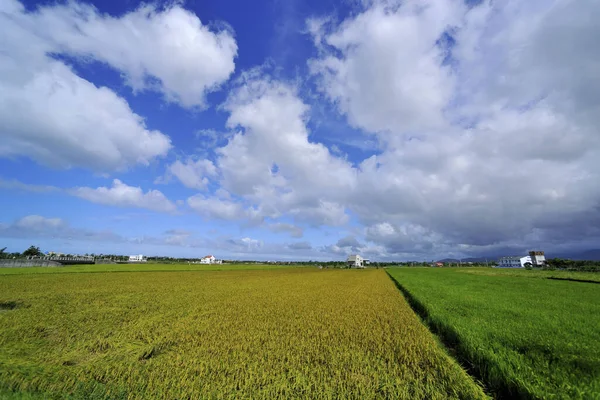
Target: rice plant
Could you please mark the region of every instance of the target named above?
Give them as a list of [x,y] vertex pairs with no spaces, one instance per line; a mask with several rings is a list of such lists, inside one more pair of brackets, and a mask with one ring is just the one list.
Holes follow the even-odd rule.
[[483,391],[439,345],[435,338],[419,320],[383,270],[352,271],[308,269],[304,268],[257,271],[193,271],[7,275],[0,277],[0,302],[17,306],[0,311],[0,394],[5,397],[106,399],[287,398],[359,399],[392,398],[413,399],[485,398]]
[[[392,268],[388,270],[431,328],[451,346],[466,365],[472,366],[472,372],[476,373],[494,394],[507,398],[600,399],[600,285],[595,283],[561,280],[564,276],[538,271],[514,271],[483,269]],[[577,275],[567,277],[571,279],[583,279]]]

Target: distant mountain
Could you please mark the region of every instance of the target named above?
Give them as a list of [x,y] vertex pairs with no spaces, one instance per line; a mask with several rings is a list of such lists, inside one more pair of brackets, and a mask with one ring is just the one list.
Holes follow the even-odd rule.
[[452,259],[446,258],[444,259],[443,259],[435,261],[435,262],[448,263],[456,263],[460,262],[456,259]]
[[[600,249],[591,249],[577,252],[563,253],[546,252],[546,258],[559,258],[577,260],[600,261]],[[486,261],[491,265],[497,262],[500,257],[491,255],[487,257],[476,257],[464,258],[460,260],[451,258],[447,258],[439,260],[436,262],[449,263],[460,263],[458,262],[466,263],[470,262],[477,263],[485,263]],[[523,254],[523,256],[527,255],[527,252],[511,252],[503,255]]]

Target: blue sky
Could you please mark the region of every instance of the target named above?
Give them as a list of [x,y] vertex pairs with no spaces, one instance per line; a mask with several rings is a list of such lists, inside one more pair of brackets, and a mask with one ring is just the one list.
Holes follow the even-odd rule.
[[559,253],[592,247],[598,238],[599,165],[593,151],[598,145],[599,78],[593,71],[600,54],[592,38],[599,30],[587,17],[599,9],[593,1],[534,1],[527,4],[462,1],[265,1],[99,2],[24,2],[5,0],[0,6],[0,204],[0,246],[18,252],[34,243],[46,251],[161,255],[197,257],[210,253],[223,258],[260,259],[339,259],[357,251],[375,259],[428,259],[523,251],[532,247]]

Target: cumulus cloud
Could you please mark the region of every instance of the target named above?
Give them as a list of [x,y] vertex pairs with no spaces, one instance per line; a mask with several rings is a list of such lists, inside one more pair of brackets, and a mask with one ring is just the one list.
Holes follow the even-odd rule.
[[276,233],[288,233],[292,237],[296,238],[300,238],[303,236],[304,232],[303,228],[300,227],[293,224],[285,223],[277,222],[279,223],[272,223],[268,225],[269,230]]
[[[127,237],[119,235],[111,231],[87,229],[71,226],[65,219],[44,217],[39,215],[28,215],[8,223],[0,222],[0,237],[6,238],[29,239],[42,239],[48,244],[55,240],[61,240],[61,245],[66,245],[62,240],[92,242],[110,252],[114,252],[114,246],[120,249],[125,245],[139,252],[145,249],[156,255],[170,254],[177,257],[185,256],[197,258],[201,254],[197,252],[218,254],[223,258],[229,257],[253,259],[314,259],[319,258],[318,252],[312,249],[312,245],[308,242],[282,243],[268,243],[252,237],[236,237],[228,236],[212,237],[197,236],[191,231],[180,229],[169,229],[159,235],[146,235],[139,237]],[[161,246],[159,251],[156,246]],[[107,242],[108,245],[100,245]],[[86,249],[91,248],[87,244]]]
[[355,237],[351,235],[339,239],[336,245],[339,247],[352,247],[356,248],[360,246],[362,246],[361,245]]
[[[593,226],[600,217],[598,212],[600,164],[593,150],[599,147],[597,112],[600,99],[594,89],[599,82],[594,68],[598,59],[597,46],[582,47],[593,38],[597,27],[584,16],[593,14],[598,5],[588,0],[576,6],[574,1],[536,2],[484,2],[469,6],[458,0],[371,2],[364,10],[339,23],[327,17],[309,21],[308,28],[320,54],[308,63],[320,91],[352,125],[378,141],[380,150],[365,159],[348,162],[310,136],[308,125],[311,110],[294,84],[274,80],[260,69],[242,75],[222,109],[229,112],[228,127],[237,131],[226,146],[216,150],[221,185],[236,197],[222,204],[230,218],[244,218],[243,207],[252,207],[255,214],[267,218],[293,217],[294,222],[316,226],[345,226],[353,215],[363,227],[364,243],[346,238],[322,251],[341,255],[353,250],[380,256],[426,257],[433,254],[454,254],[514,247],[516,243],[532,247],[555,245],[565,239],[574,245],[599,234]],[[575,59],[579,73],[567,77],[568,58]],[[561,37],[557,47],[548,37]]]
[[[309,140],[309,131],[306,126],[308,107],[300,98],[295,87],[287,83],[273,80],[260,71],[251,71],[243,76],[223,107],[230,114],[227,124],[231,129],[241,129],[225,146],[217,150],[219,156],[217,163],[223,176],[222,185],[229,191],[257,205],[259,213],[265,217],[276,218],[284,214],[291,214],[295,219],[317,226],[324,224],[341,225],[348,220],[343,204],[329,198],[340,191],[347,192],[354,183],[354,174],[348,162],[332,155],[326,146]],[[327,198],[319,201],[319,197]]]
[[14,223],[14,227],[27,230],[30,229],[36,231],[40,231],[48,229],[54,229],[59,228],[65,226],[65,222],[58,218],[47,218],[37,215],[29,215],[18,220]]
[[599,11],[597,1],[485,2],[469,7],[458,1],[438,1],[372,2],[365,10],[336,25],[326,18],[308,24],[321,55],[308,63],[321,91],[353,125],[376,136],[385,150],[360,162],[355,192],[346,192],[345,204],[365,226],[365,238],[394,254],[413,254],[486,249],[520,243],[529,246],[551,245],[567,231],[571,245],[586,239],[598,217],[600,165],[593,150],[600,147],[597,132],[600,98],[596,89],[600,82],[594,71],[600,57],[598,46],[591,45],[599,28],[587,17]]
[[166,155],[171,147],[171,139],[159,131],[148,129],[143,118],[132,111],[127,102],[115,92],[105,87],[99,87],[75,74],[72,69],[52,55],[67,54],[85,60],[96,60],[106,63],[122,72],[127,84],[137,91],[148,89],[160,91],[170,101],[175,101],[185,107],[205,107],[205,93],[217,89],[233,72],[237,45],[228,29],[212,32],[193,14],[176,5],[159,10],[152,6],[144,6],[119,18],[101,14],[91,6],[72,2],[62,5],[45,6],[29,13],[17,0],[6,0],[0,6],[0,45],[4,52],[0,60],[0,157],[26,156],[46,165],[65,168],[80,166],[97,171],[118,170],[137,164],[147,165],[155,158]]
[[444,49],[435,45],[445,31],[459,22],[465,8],[463,0],[449,1],[411,1],[401,2],[376,2],[367,10],[337,26],[332,26],[320,20],[309,20],[308,27],[323,53],[322,57],[310,61],[309,65],[313,74],[318,77],[320,88],[348,119],[352,125],[373,132],[387,132],[410,131],[436,128],[444,125],[443,111],[452,97],[455,81],[450,67],[443,65]]
[[165,236],[164,243],[170,245],[185,246],[189,245],[189,239],[192,234],[190,231],[178,229],[170,229],[165,232],[166,238]]
[[[132,111],[124,100],[107,88],[99,88],[75,75],[70,68],[59,62],[46,60],[35,71],[29,60],[23,59],[10,66],[0,64],[0,77],[0,134],[3,140],[0,146],[0,156],[8,157],[25,156],[47,165],[66,168],[74,166],[84,166],[98,171],[122,169],[133,164],[147,164],[156,157],[165,155],[171,147],[170,139],[160,132],[146,129],[143,119]],[[23,80],[14,79],[14,72],[18,70],[20,74],[30,73]]]
[[133,11],[118,17],[100,13],[91,5],[72,2],[67,4],[39,8],[33,13],[26,14],[21,11],[19,17],[26,22],[33,31],[46,38],[55,46],[54,51],[94,59],[106,63],[123,72],[127,84],[137,91],[147,89],[160,91],[168,100],[177,102],[186,107],[204,106],[205,94],[218,88],[234,71],[234,59],[237,54],[237,45],[230,29],[222,29],[214,32],[201,22],[196,15],[174,3],[160,10],[154,5],[145,5]]
[[190,207],[192,209],[198,213],[207,217],[228,220],[235,220],[241,218],[243,213],[243,208],[239,203],[215,197],[208,197],[198,194],[187,199],[187,203]]
[[75,228],[69,225],[67,221],[59,218],[50,218],[37,215],[28,215],[16,220],[10,224],[0,224],[0,236],[12,238],[31,238],[70,239],[94,241],[120,242],[125,240],[121,236],[109,231],[96,231],[85,229]]
[[[597,73],[600,51],[595,42],[600,30],[591,16],[600,13],[599,3],[592,0],[465,2],[458,0],[365,1],[363,9],[338,22],[326,16],[308,21],[308,29],[318,52],[308,64],[319,94],[306,96],[304,85],[273,79],[265,68],[246,71],[236,80],[221,109],[227,113],[228,143],[216,143],[214,131],[205,131],[212,146],[217,146],[209,161],[202,157],[185,158],[170,165],[166,173],[188,187],[204,192],[187,198],[187,207],[205,217],[233,221],[246,220],[274,231],[301,238],[303,227],[337,226],[347,228],[353,234],[322,248],[296,250],[304,255],[318,253],[340,257],[354,251],[373,257],[431,258],[521,247],[563,248],[597,242],[600,237],[600,166],[596,149],[600,148],[600,80]],[[146,153],[134,147],[130,154],[115,145],[116,150],[102,153],[103,143],[90,142],[94,151],[78,153],[85,162],[59,152],[57,145],[14,134],[0,145],[0,155],[17,148],[13,155],[35,152],[49,164],[54,153],[74,165],[120,166],[147,162],[166,151],[159,146]],[[376,143],[365,157],[325,146],[311,130],[312,101],[329,103],[365,138]],[[32,46],[7,47],[31,62],[23,69],[0,60],[0,67],[12,74],[5,84],[20,87],[49,72],[79,80],[65,65],[45,55],[61,37],[55,34],[50,40],[31,40]],[[112,66],[121,70],[136,90],[149,89],[147,76],[160,79],[164,84],[150,87],[161,91],[169,98],[189,107],[184,91],[176,93],[177,84],[161,76],[163,69],[147,67],[148,59],[141,59],[137,70],[129,57]],[[306,243],[271,244],[249,238],[225,238],[210,244],[236,254],[289,254]],[[138,137],[153,137],[131,111],[114,106],[120,98],[106,89],[92,87],[87,91],[104,95],[111,106],[90,109],[120,109],[121,121],[137,120]],[[63,52],[95,58],[113,65],[113,54],[88,44],[59,45]],[[172,9],[150,12],[143,22],[134,12],[127,21],[142,30],[152,21],[180,15]],[[96,15],[86,7],[91,23],[120,23],[123,19]],[[172,232],[170,241],[192,245],[192,237]],[[31,24],[32,15],[17,8],[8,12]],[[20,113],[14,109],[10,109],[5,125]],[[68,150],[73,148],[66,139],[59,143]],[[112,143],[117,141],[110,135],[99,135]],[[84,81],[73,86],[77,89],[91,84]],[[16,41],[16,36],[6,38],[7,46]],[[56,150],[41,154],[40,148]],[[103,37],[94,30],[90,37]],[[213,86],[203,85],[202,94]],[[76,132],[89,130],[87,124]]]
[[0,134],[2,138],[0,145],[0,157],[26,156],[45,164],[58,167],[82,166],[101,171],[119,169],[136,164],[147,164],[156,157],[165,155],[171,147],[170,139],[160,132],[147,129],[142,118],[133,112],[125,100],[109,89],[97,86],[79,77],[65,64],[50,57],[49,54],[58,51],[57,43],[50,37],[51,33],[43,30],[37,21],[41,14],[27,14],[20,3],[10,0],[2,5],[3,11],[0,15],[0,44],[4,50],[0,62]]
[[312,249],[312,245],[308,242],[307,241],[303,241],[301,242],[297,242],[291,243],[287,245],[288,248],[294,250],[310,250]]
[[217,170],[212,161],[206,159],[202,159],[194,161],[190,159],[183,161],[178,160],[167,167],[167,177],[174,176],[185,186],[189,188],[201,190],[206,189],[210,178],[215,178],[217,175]]
[[220,196],[205,196],[201,194],[197,194],[188,198],[187,201],[188,206],[196,213],[210,219],[219,219],[233,221],[241,221],[245,220],[251,223],[260,223],[263,219],[253,207],[246,207],[239,201],[233,200]]
[[79,187],[69,190],[69,193],[73,195],[95,203],[106,205],[122,207],[130,207],[143,208],[160,212],[175,212],[177,207],[161,192],[157,190],[152,190],[145,192],[139,187],[129,186],[117,179],[114,179],[112,187],[100,187],[96,188],[84,187]]

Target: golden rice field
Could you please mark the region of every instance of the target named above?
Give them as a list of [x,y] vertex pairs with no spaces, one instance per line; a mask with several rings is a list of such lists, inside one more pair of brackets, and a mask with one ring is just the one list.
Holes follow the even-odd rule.
[[196,271],[5,275],[0,280],[0,396],[18,398],[130,399],[153,398],[183,399],[276,398],[372,399],[377,398],[415,399],[485,398],[483,391],[445,352],[412,310],[383,270],[327,270],[290,268],[260,271]]

